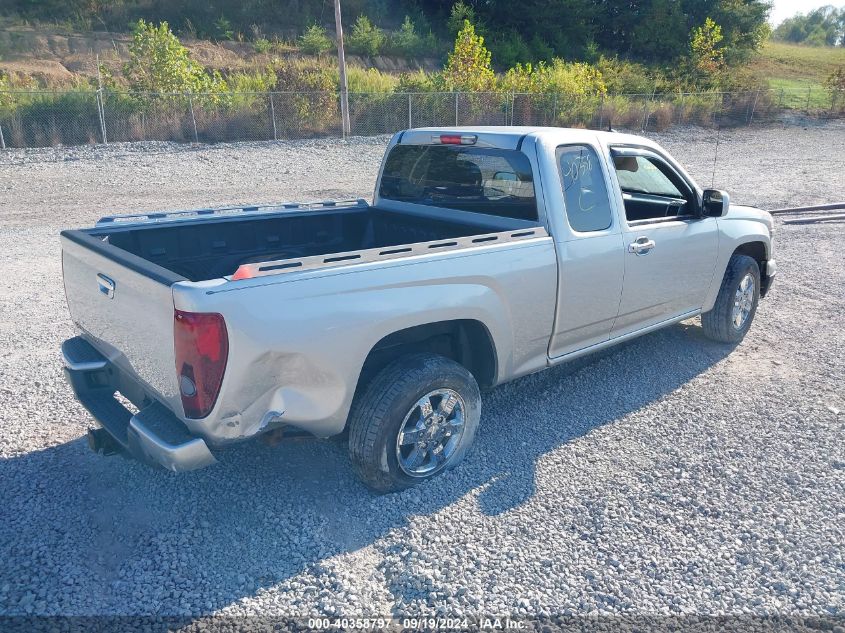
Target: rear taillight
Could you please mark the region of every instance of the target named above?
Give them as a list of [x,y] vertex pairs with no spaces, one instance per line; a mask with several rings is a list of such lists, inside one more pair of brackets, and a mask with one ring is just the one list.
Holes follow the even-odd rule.
[[174,345],[177,375],[184,412],[187,418],[201,418],[207,416],[213,408],[219,393],[228,357],[228,337],[225,322],[221,314],[213,313],[193,313],[176,310],[174,316]]

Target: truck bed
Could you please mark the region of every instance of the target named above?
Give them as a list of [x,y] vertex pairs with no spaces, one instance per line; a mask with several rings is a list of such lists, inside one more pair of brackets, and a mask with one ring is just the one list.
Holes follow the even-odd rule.
[[522,228],[526,222],[474,213],[433,209],[418,211],[370,206],[364,200],[351,203],[321,203],[315,206],[256,210],[251,212],[208,215],[203,212],[194,212],[197,217],[168,221],[169,215],[116,218],[107,218],[87,233],[115,247],[192,281],[204,281],[233,275],[241,265],[262,262],[275,262],[480,235]]

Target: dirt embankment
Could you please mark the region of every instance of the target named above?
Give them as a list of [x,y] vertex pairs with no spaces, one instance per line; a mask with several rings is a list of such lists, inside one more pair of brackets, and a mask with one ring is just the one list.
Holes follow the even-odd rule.
[[[58,33],[24,27],[0,28],[0,71],[34,78],[41,84],[53,87],[70,86],[75,80],[96,77],[98,59],[115,71],[119,71],[121,64],[128,59],[129,35],[122,33],[97,32],[79,33]],[[257,54],[250,42],[212,42],[205,40],[183,40],[192,57],[208,68],[222,71],[239,70],[267,64],[272,57],[285,57],[300,56],[296,51]],[[400,72],[419,69],[433,70],[439,66],[436,59],[409,60],[381,56],[366,58],[352,55],[347,57],[350,64],[376,68],[384,72]]]

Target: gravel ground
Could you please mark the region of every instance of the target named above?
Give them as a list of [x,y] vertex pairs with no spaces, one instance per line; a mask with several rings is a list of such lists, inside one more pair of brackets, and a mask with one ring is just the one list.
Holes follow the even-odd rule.
[[[779,278],[746,340],[735,349],[705,341],[695,320],[652,334],[592,361],[519,379],[486,395],[478,443],[462,467],[401,495],[374,496],[355,480],[340,442],[299,441],[272,447],[257,443],[238,446],[216,467],[180,476],[89,453],[83,436],[91,421],[62,379],[59,344],[74,333],[64,305],[58,230],[91,224],[101,215],[117,212],[369,195],[386,139],[241,144],[194,148],[162,144],[1,152],[0,160],[0,614],[308,615],[499,614],[772,614],[845,618],[845,389],[845,267],[842,260],[843,224],[777,227]],[[722,131],[714,180],[738,202],[768,207],[845,200],[845,125]],[[712,180],[716,132],[682,128],[655,136],[705,185]]]

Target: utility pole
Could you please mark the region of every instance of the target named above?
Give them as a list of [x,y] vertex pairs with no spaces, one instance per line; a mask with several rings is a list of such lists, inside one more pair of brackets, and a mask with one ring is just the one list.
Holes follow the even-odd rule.
[[350,135],[351,131],[350,126],[348,94],[348,87],[344,49],[340,0],[334,0],[336,27],[340,85],[340,93],[342,125],[342,133],[344,138]]

